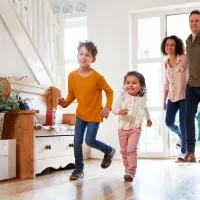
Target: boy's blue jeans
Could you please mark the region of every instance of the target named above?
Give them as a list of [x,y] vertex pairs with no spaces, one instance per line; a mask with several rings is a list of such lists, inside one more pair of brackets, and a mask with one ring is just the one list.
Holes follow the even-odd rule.
[[83,156],[82,147],[84,136],[85,131],[86,131],[86,135],[85,140],[86,144],[91,147],[99,150],[106,154],[108,154],[112,152],[112,148],[109,146],[100,141],[96,140],[96,138],[99,127],[100,122],[86,122],[77,117],[76,118],[75,130],[74,141],[74,151],[76,168],[80,168],[83,169],[84,167]]
[[[181,141],[181,152],[185,154],[187,151],[187,138],[185,124],[185,100],[180,100],[176,102],[173,102],[168,99],[166,113],[166,117],[165,121],[167,126],[170,130],[174,132],[180,137]],[[179,117],[180,129],[175,123],[175,118],[178,111],[179,109]]]

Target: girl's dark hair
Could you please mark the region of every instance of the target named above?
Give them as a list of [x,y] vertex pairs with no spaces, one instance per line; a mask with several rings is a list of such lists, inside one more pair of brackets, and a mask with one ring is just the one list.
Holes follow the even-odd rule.
[[161,45],[161,52],[163,55],[167,55],[166,51],[165,50],[166,43],[168,39],[170,39],[174,40],[176,44],[175,49],[175,54],[178,55],[183,55],[184,53],[184,45],[182,40],[176,36],[174,35],[166,37],[165,37],[162,42]]
[[82,47],[85,46],[88,51],[92,53],[92,57],[96,57],[96,56],[98,52],[97,48],[94,44],[93,42],[85,40],[85,42],[83,42],[79,41],[79,44],[77,48],[78,52],[79,52]]
[[143,74],[140,73],[136,71],[131,71],[127,72],[127,73],[124,77],[124,85],[126,82],[126,80],[128,76],[133,76],[137,77],[141,86],[141,89],[138,93],[139,96],[144,96],[144,95],[146,91],[146,86],[145,79],[143,75]]

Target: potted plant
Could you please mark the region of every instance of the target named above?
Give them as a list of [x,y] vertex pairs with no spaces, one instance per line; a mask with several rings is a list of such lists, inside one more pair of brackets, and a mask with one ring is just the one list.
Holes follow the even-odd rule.
[[22,99],[19,95],[19,91],[11,91],[11,87],[9,81],[5,78],[0,78],[0,138],[1,140],[1,136],[3,128],[4,117],[5,113],[15,110],[28,110],[29,108],[27,104],[31,99],[26,98]]

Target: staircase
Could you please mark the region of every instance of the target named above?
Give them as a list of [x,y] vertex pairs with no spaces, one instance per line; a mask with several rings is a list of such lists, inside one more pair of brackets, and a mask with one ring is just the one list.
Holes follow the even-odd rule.
[[58,53],[57,45],[58,39],[59,25],[53,12],[51,8],[50,4],[48,0],[1,0],[0,5],[0,15],[14,40],[33,73],[34,73],[35,77],[39,84],[44,85],[55,85],[56,81],[57,73],[56,68],[58,64],[58,60],[57,51]]

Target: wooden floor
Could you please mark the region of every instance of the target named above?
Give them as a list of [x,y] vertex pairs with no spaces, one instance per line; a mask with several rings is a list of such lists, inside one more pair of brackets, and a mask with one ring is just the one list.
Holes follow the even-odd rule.
[[200,163],[190,164],[180,164],[174,163],[174,160],[139,160],[137,175],[132,183],[124,182],[123,177],[123,166],[121,161],[114,161],[112,165],[106,170],[100,168],[100,160],[88,160],[85,165],[85,176],[84,180],[78,181],[69,181],[69,176],[72,170],[61,171],[51,174],[40,176],[33,180],[15,180],[3,182],[0,183],[0,200],[84,200],[127,200],[200,200]]

